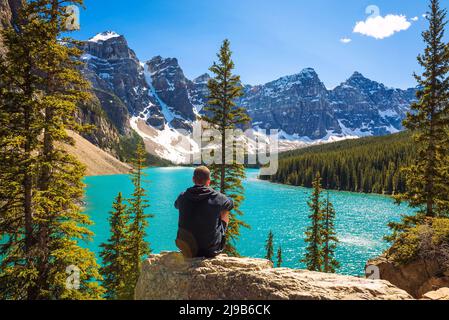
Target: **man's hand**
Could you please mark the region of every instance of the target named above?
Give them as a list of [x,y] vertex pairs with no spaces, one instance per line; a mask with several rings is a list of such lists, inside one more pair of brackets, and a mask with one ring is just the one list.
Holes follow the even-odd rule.
[[229,224],[229,220],[230,222],[229,216],[230,212],[228,211],[222,211],[221,214],[221,220],[225,222],[228,226]]

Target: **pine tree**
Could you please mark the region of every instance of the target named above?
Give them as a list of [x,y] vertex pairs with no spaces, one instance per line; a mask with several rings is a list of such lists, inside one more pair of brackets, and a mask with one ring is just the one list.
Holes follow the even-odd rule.
[[274,235],[273,235],[272,231],[270,231],[267,238],[265,247],[266,251],[266,256],[264,257],[272,262],[273,262],[274,251],[273,242]]
[[133,291],[139,277],[141,268],[142,261],[144,257],[151,253],[150,245],[145,239],[147,235],[146,230],[148,226],[148,222],[147,219],[153,217],[153,215],[145,213],[145,209],[149,208],[146,192],[142,185],[143,185],[145,174],[143,170],[145,166],[146,156],[145,148],[142,144],[138,144],[135,157],[132,161],[132,180],[134,187],[134,191],[131,198],[128,201],[129,205],[128,209],[128,213],[130,217],[129,236],[129,252],[131,256],[130,271],[127,281],[128,290]]
[[449,158],[448,144],[449,140],[449,106],[448,102],[449,96],[449,47],[444,40],[447,10],[441,8],[439,0],[431,0],[426,18],[429,23],[429,29],[422,33],[426,47],[423,54],[418,56],[418,61],[424,70],[422,75],[414,75],[420,88],[417,92],[417,102],[411,106],[411,110],[404,121],[404,126],[412,131],[415,144],[418,150],[415,163],[404,169],[406,180],[406,192],[397,196],[398,202],[406,201],[411,207],[418,208],[418,213],[411,217],[404,217],[401,223],[390,223],[393,233],[389,240],[393,240],[401,232],[416,224],[423,222],[425,218],[442,217],[449,216]]
[[418,56],[418,61],[425,70],[421,76],[415,74],[415,78],[422,89],[418,90],[417,95],[418,101],[411,106],[412,111],[408,115],[403,125],[413,132],[413,136],[418,148],[418,158],[415,164],[406,169],[407,192],[400,198],[409,202],[412,207],[424,207],[422,213],[429,217],[443,216],[449,214],[449,186],[447,182],[449,178],[449,173],[447,164],[448,158],[447,142],[449,141],[448,131],[449,119],[449,106],[447,102],[449,98],[449,48],[444,40],[447,10],[440,8],[439,0],[431,0],[429,12],[426,19],[430,22],[429,30],[423,32],[423,39],[427,45],[424,54]]
[[335,229],[335,219],[336,213],[334,209],[333,204],[330,202],[329,191],[324,205],[323,238],[323,271],[327,273],[335,273],[336,269],[339,268],[339,263],[335,257],[335,251],[337,246],[338,240],[337,235]]
[[282,248],[280,245],[277,252],[277,267],[279,268],[281,267],[283,262],[282,253]]
[[[220,152],[220,163],[216,163],[210,166],[212,181],[212,187],[217,188],[224,194],[230,197],[234,202],[234,210],[230,214],[230,221],[227,231],[227,236],[228,240],[226,245],[225,252],[231,255],[238,255],[235,244],[240,234],[240,227],[250,227],[238,218],[244,214],[239,208],[244,199],[244,189],[242,183],[245,177],[245,169],[243,164],[237,163],[235,150],[236,144],[235,140],[229,141],[233,137],[227,137],[226,130],[231,130],[247,124],[250,120],[244,109],[236,105],[236,100],[243,95],[243,92],[239,76],[233,75],[234,64],[231,58],[232,54],[229,41],[225,39],[218,55],[219,62],[214,62],[210,70],[215,76],[208,82],[209,96],[209,101],[205,108],[206,114],[201,118],[209,126],[219,131],[221,135],[221,148],[215,152]],[[232,147],[233,152],[232,155],[232,161],[226,161],[226,152]]]
[[[68,129],[78,130],[75,120],[77,104],[88,99],[88,84],[83,78],[78,68],[81,51],[71,44],[71,39],[60,40],[60,35],[66,32],[66,6],[80,1],[39,0],[27,2],[17,27],[18,32],[9,31],[6,36],[8,53],[3,66],[7,71],[6,78],[2,78],[2,93],[17,98],[18,108],[6,112],[16,130],[8,139],[6,150],[11,147],[19,156],[17,160],[6,159],[13,162],[13,169],[18,171],[16,186],[10,200],[16,205],[8,210],[8,219],[2,222],[1,237],[8,239],[1,251],[3,258],[0,273],[0,281],[7,284],[1,295],[9,299],[100,299],[104,291],[96,280],[101,279],[94,254],[89,250],[80,246],[79,241],[90,241],[92,233],[87,227],[92,223],[82,211],[83,185],[82,180],[85,169],[75,158],[67,154],[62,145],[75,143],[67,134]],[[79,270],[79,289],[67,286],[68,275],[65,270]],[[15,63],[23,65],[23,69],[14,69]],[[30,155],[28,162],[23,160]],[[25,60],[19,61],[21,55]]]
[[128,289],[127,281],[130,267],[129,240],[128,229],[129,217],[126,204],[123,201],[122,193],[119,193],[113,205],[113,210],[109,218],[110,228],[110,237],[106,243],[100,244],[103,249],[100,255],[103,262],[103,266],[100,270],[104,280],[103,282],[106,290],[106,298],[112,300],[132,299],[134,293]]
[[322,247],[323,243],[323,211],[322,207],[323,203],[321,199],[321,178],[319,173],[317,173],[313,182],[313,192],[309,203],[308,204],[311,210],[310,219],[311,223],[306,232],[306,237],[305,242],[309,244],[307,245],[305,257],[302,262],[306,264],[308,270],[313,271],[322,271],[323,261],[323,251]]
[[1,36],[7,51],[5,56],[0,58],[0,212],[0,255],[2,259],[0,267],[0,294],[2,299],[27,299],[29,290],[34,287],[37,270],[34,263],[35,241],[32,205],[33,201],[33,178],[36,174],[36,150],[39,144],[38,137],[41,128],[38,124],[40,105],[34,98],[39,92],[37,88],[43,84],[41,78],[37,77],[34,72],[38,63],[34,58],[43,39],[39,37],[42,22],[37,20],[25,22],[24,18],[32,12],[28,6],[20,14],[21,18],[18,24],[21,30],[20,35],[12,28],[3,30]]

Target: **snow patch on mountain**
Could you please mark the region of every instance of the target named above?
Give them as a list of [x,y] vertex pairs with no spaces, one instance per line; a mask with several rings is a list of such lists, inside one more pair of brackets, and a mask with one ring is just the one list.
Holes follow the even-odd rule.
[[156,129],[148,125],[139,117],[131,117],[130,122],[131,128],[135,130],[144,140],[146,146],[158,156],[171,161],[176,164],[187,164],[191,163],[193,153],[199,152],[199,148],[196,142],[189,136],[183,134],[167,125],[161,130]]
[[[191,132],[196,120],[207,112],[204,107],[207,103],[209,74],[204,74],[192,80],[186,78],[176,58],[164,58],[157,56],[145,63],[139,61],[133,50],[129,48],[125,38],[112,31],[108,31],[99,34],[84,43],[81,60],[85,62],[83,72],[91,82],[104,109],[117,127],[125,133],[130,124],[145,140],[150,152],[177,163],[184,163],[192,150],[196,147],[194,143],[186,143],[190,146],[180,147],[175,142],[182,138],[181,132]],[[273,129],[279,130],[279,150],[283,151],[318,144],[374,135],[383,135],[397,132],[403,129],[401,123],[410,109],[410,104],[415,98],[415,89],[402,90],[389,88],[382,84],[364,77],[361,73],[355,72],[350,78],[331,90],[327,89],[313,68],[306,68],[298,73],[280,78],[271,82],[258,86],[243,85],[244,95],[235,103],[245,108],[252,119],[251,127],[260,130],[260,137]]]
[[115,32],[111,31],[107,31],[98,34],[90,39],[88,40],[91,42],[104,42],[111,39],[116,38],[121,36]]

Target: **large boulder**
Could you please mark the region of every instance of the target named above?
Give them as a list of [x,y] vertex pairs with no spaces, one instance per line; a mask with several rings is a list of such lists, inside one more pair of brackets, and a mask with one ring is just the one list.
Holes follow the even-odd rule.
[[272,263],[267,260],[250,258],[238,258],[221,255],[213,259],[186,259],[179,253],[167,252],[156,255],[152,255],[143,263],[141,275],[135,291],[135,298],[139,300],[167,299],[184,300],[280,300],[288,299],[297,300],[348,300],[357,299],[382,300],[411,299],[412,297],[404,291],[383,280],[371,280],[349,276],[329,274],[284,268],[273,268]]
[[446,288],[441,288],[438,290],[429,292],[425,294],[424,295],[422,299],[425,300],[449,300],[449,288],[445,287]]
[[374,266],[378,267],[380,279],[386,280],[398,287],[406,291],[414,297],[417,298],[421,298],[425,293],[445,287],[449,287],[449,272],[443,270],[441,264],[435,259],[428,259],[418,258],[406,264],[397,264],[385,255],[383,255],[368,262],[368,266]]

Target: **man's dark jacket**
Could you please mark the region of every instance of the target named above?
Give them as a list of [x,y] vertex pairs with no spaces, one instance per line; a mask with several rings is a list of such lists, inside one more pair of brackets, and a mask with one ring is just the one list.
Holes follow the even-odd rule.
[[223,251],[225,242],[225,237],[226,225],[221,219],[221,212],[232,210],[234,206],[232,201],[224,195],[207,186],[195,186],[182,193],[175,202],[175,206],[179,211],[179,226],[176,244],[183,254],[189,257],[214,257]]

